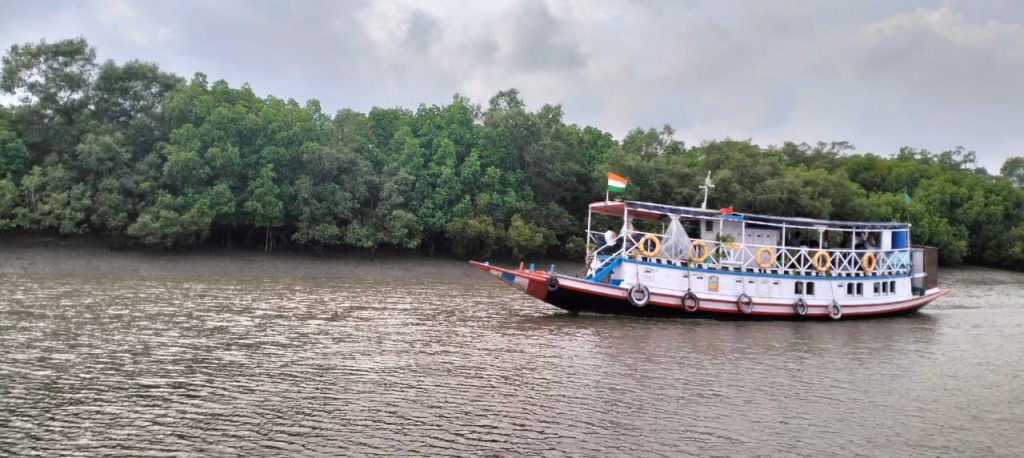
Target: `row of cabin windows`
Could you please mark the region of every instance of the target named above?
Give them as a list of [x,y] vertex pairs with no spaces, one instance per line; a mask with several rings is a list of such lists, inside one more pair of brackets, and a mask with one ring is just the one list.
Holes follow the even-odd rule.
[[814,296],[815,286],[814,282],[810,282],[796,281],[795,284],[795,294],[800,295],[805,294],[809,296]]
[[[873,282],[872,287],[872,291],[875,296],[896,294],[896,281],[883,281],[881,282]],[[854,296],[863,297],[864,293],[864,283],[846,283],[846,296]]]
[[[873,282],[873,292],[875,296],[896,294],[896,281]],[[815,287],[813,282],[796,281],[794,291],[797,296],[801,295],[814,296]],[[846,295],[862,297],[864,294],[864,283],[860,282],[857,283],[851,282],[846,284]],[[839,285],[841,289],[843,285]]]

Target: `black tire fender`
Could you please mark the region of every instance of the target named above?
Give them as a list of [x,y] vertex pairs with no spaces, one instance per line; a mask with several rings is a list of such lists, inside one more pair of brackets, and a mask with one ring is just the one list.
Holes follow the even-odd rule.
[[684,311],[692,313],[697,311],[700,307],[700,299],[696,294],[691,291],[687,291],[687,293],[683,295],[682,300],[682,306]]
[[841,319],[843,314],[841,305],[837,301],[833,300],[827,307],[829,317],[833,319],[833,320],[837,320]]
[[[627,292],[627,299],[631,305],[639,308],[647,305],[650,300],[650,290],[644,285],[639,283],[630,287]],[[638,298],[638,293],[640,293]]]
[[744,314],[751,314],[753,310],[753,302],[751,297],[745,293],[742,293],[736,300],[737,309]]
[[553,292],[557,291],[560,287],[560,283],[557,277],[552,275],[545,281],[547,292]]
[[800,316],[805,316],[808,311],[808,304],[803,298],[799,298],[793,305],[793,309],[796,314]]

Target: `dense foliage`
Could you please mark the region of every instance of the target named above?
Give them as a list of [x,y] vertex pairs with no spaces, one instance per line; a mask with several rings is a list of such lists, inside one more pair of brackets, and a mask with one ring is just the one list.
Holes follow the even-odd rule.
[[1024,267],[1024,158],[1009,158],[998,178],[975,166],[974,153],[960,148],[938,154],[906,147],[889,157],[855,154],[847,143],[762,147],[746,141],[717,141],[689,147],[674,139],[672,128],[633,130],[620,141],[598,129],[565,123],[560,105],[547,105],[529,112],[516,90],[500,91],[484,108],[458,95],[447,105],[421,105],[417,109],[373,108],[367,114],[348,110],[326,115],[316,100],[305,103],[258,96],[247,86],[235,88],[197,73],[189,82],[142,61],[96,63],[94,50],[82,39],[11,46],[4,57],[0,91],[17,96],[20,103],[0,108],[0,230],[68,234],[96,232],[121,242],[163,247],[184,247],[207,243],[266,247],[296,245],[318,249],[327,246],[453,252],[467,256],[581,256],[587,202],[603,198],[605,171],[614,171],[631,179],[624,198],[683,205],[700,205],[699,185],[708,170],[716,183],[710,204],[744,211],[852,220],[910,220],[914,225],[915,242],[940,246],[944,260]]

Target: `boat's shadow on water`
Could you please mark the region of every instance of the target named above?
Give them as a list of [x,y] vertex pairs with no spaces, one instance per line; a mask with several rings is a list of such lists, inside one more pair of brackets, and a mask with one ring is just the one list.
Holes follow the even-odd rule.
[[816,354],[823,352],[838,352],[854,364],[868,364],[876,357],[892,360],[907,345],[932,345],[945,319],[935,314],[918,312],[908,315],[884,318],[806,320],[786,319],[768,320],[705,318],[673,319],[613,315],[561,313],[523,318],[520,326],[589,338],[612,345],[624,352],[640,357],[653,351],[688,358],[697,353],[715,359],[730,359],[738,355],[755,359],[765,356],[762,350],[774,355]]

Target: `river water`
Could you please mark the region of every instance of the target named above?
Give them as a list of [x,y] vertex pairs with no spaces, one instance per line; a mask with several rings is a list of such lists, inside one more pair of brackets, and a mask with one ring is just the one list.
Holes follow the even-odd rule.
[[228,254],[154,255],[75,247],[24,247],[0,246],[0,454],[27,455],[474,455],[833,455],[928,455],[1022,456],[1024,441],[1024,274],[976,268],[945,269],[940,280],[955,291],[915,315],[899,318],[829,322],[748,322],[571,315],[532,299],[461,262],[391,258],[375,262],[280,255]]

